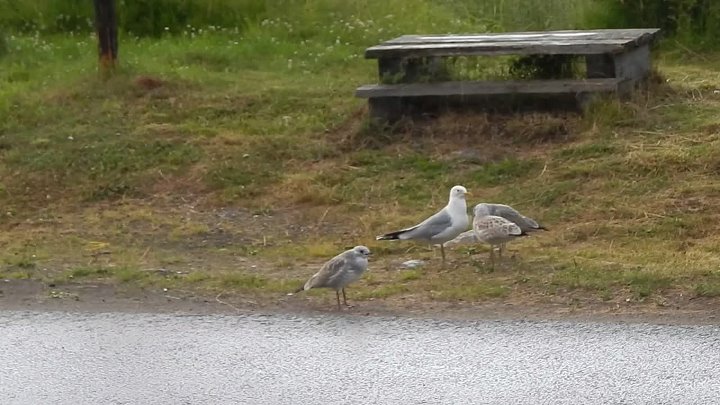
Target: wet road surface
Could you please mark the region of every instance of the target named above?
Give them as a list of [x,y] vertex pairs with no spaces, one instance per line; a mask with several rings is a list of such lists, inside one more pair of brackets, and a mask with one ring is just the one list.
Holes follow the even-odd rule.
[[711,404],[720,399],[720,326],[666,326],[631,324],[498,321],[447,321],[331,315],[314,316],[282,315],[202,316],[118,313],[0,312],[0,403],[9,404],[315,404],[333,403],[372,404]]

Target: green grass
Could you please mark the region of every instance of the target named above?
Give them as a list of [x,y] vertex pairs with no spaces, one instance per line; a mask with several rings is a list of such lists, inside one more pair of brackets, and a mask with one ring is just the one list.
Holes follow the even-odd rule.
[[0,277],[4,279],[13,280],[20,280],[31,279],[33,278],[33,274],[31,272],[27,271],[3,271],[1,272],[0,273]]
[[93,282],[97,281],[108,282],[116,281],[122,283],[136,283],[140,284],[140,281],[152,279],[152,274],[127,264],[122,266],[105,266],[101,265],[91,266],[79,266],[75,267],[56,275],[48,280],[51,283],[60,284],[70,282]]
[[539,162],[531,160],[506,159],[499,162],[486,165],[476,171],[472,176],[472,180],[480,186],[490,186],[499,185],[507,183],[511,183],[519,178],[526,177],[534,170],[540,170],[541,166]]
[[13,257],[7,260],[7,262],[10,266],[21,269],[31,269],[36,267],[36,257],[30,257],[21,255],[19,256]]
[[406,293],[410,291],[408,287],[404,285],[400,284],[393,284],[385,285],[377,286],[370,289],[363,289],[360,293],[353,295],[359,299],[380,298],[387,298],[399,295]]
[[553,274],[551,280],[551,284],[561,287],[573,290],[578,289],[588,290],[594,292],[600,292],[605,290],[612,285],[614,281],[618,280],[618,276],[614,274],[608,269],[584,269],[577,267],[572,267]]
[[456,287],[452,287],[445,289],[438,294],[438,298],[446,300],[481,301],[490,298],[501,298],[507,296],[509,292],[509,288],[505,285],[493,283],[491,284],[480,282]]
[[[86,29],[61,34],[50,27],[41,34],[5,33],[5,52],[0,45],[0,230],[2,277],[81,282],[96,281],[257,294],[274,299],[300,285],[329,258],[354,245],[367,244],[374,253],[366,280],[353,286],[358,298],[485,301],[566,295],[578,299],[614,303],[682,292],[709,297],[718,296],[717,280],[706,274],[718,267],[718,194],[715,184],[720,169],[718,53],[695,54],[665,46],[655,66],[666,81],[624,103],[604,99],[585,115],[528,113],[508,116],[452,113],[382,131],[367,125],[365,103],[351,95],[359,84],[376,82],[376,64],[361,57],[366,47],[404,33],[563,28],[584,25],[587,2],[515,0],[495,3],[370,1],[355,4],[326,1],[284,2],[264,7],[236,26],[186,27],[156,37],[122,33],[119,71],[107,81],[96,73],[96,45]],[[447,272],[436,269],[437,254],[404,242],[376,242],[375,235],[415,223],[445,204],[450,186],[463,183],[472,193],[469,204],[485,201],[509,203],[545,223],[552,230],[517,242],[518,256],[489,272],[485,248],[461,249],[448,253],[453,263]],[[457,69],[470,76],[498,68],[493,62],[463,61]],[[430,263],[421,269],[396,271],[399,262],[418,257]]]
[[705,282],[699,283],[695,285],[695,292],[698,296],[707,297],[720,297],[720,282],[715,281],[713,282]]
[[101,267],[80,267],[70,270],[69,277],[77,279],[87,277],[93,277],[91,276],[101,277],[110,273],[109,269]]
[[239,274],[235,273],[231,273],[229,274],[225,274],[220,276],[218,281],[224,286],[232,288],[261,288],[267,285],[267,280],[262,277],[254,275]]
[[673,284],[673,278],[664,275],[641,270],[637,270],[633,271],[627,272],[623,275],[624,280],[627,284],[635,296],[640,298],[649,296],[655,293],[660,293],[665,288],[671,287]]
[[201,283],[209,279],[209,275],[203,272],[194,272],[192,273],[191,273],[185,277],[185,281],[192,284]]
[[421,278],[423,274],[422,271],[418,270],[405,270],[400,273],[398,279],[399,281],[404,282],[417,280]]
[[135,282],[139,282],[148,277],[148,273],[138,269],[132,268],[120,268],[113,272],[114,277],[120,282],[124,283]]

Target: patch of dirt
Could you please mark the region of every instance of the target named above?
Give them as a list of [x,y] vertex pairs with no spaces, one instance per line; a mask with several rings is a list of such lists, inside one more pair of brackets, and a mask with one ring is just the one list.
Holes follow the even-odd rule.
[[341,150],[345,152],[357,150],[368,147],[373,143],[371,138],[366,137],[363,130],[366,121],[365,117],[368,108],[364,107],[357,110],[341,123],[335,127],[327,131],[327,135],[328,139],[339,146]]
[[203,179],[206,175],[207,167],[197,164],[192,166],[182,174],[165,174],[161,173],[160,179],[152,184],[150,190],[150,194],[155,195],[179,195],[196,196],[207,192],[207,187]]
[[191,195],[180,197],[158,197],[152,200],[126,200],[98,203],[65,213],[50,210],[51,214],[40,214],[3,224],[4,234],[0,235],[0,243],[5,249],[6,266],[0,265],[0,270],[24,272],[24,268],[15,268],[14,261],[23,260],[33,279],[45,279],[63,277],[77,268],[111,268],[129,266],[146,272],[161,269],[185,274],[198,271],[216,274],[237,271],[273,278],[305,277],[313,273],[324,259],[309,259],[311,269],[304,268],[307,263],[296,263],[289,269],[286,263],[292,259],[272,256],[256,256],[259,250],[274,248],[284,249],[320,233],[337,235],[338,241],[349,240],[347,229],[339,226],[332,213],[325,215],[322,208],[279,208],[271,212],[240,207],[217,207]]
[[344,152],[370,148],[379,149],[397,145],[409,146],[417,150],[442,155],[455,154],[459,151],[470,151],[478,164],[494,162],[510,157],[514,158],[535,155],[544,153],[544,146],[551,147],[557,144],[574,141],[582,121],[582,117],[575,113],[561,112],[506,114],[447,112],[429,119],[402,120],[389,129],[383,129],[364,126],[366,110],[358,111],[345,121],[329,132],[328,137]]
[[[152,200],[126,200],[115,203],[107,203],[100,207],[89,208],[86,215],[91,215],[96,211],[125,211],[123,206],[130,207],[123,221],[125,237],[137,241],[144,241],[147,245],[176,248],[181,250],[212,247],[217,248],[248,245],[263,243],[264,235],[282,235],[291,239],[302,235],[308,232],[308,226],[303,226],[304,213],[282,208],[272,212],[263,212],[241,207],[217,207],[191,195],[179,198],[159,197]],[[186,227],[198,227],[197,231],[181,232]],[[143,215],[133,219],[134,211],[142,211]],[[171,235],[174,230],[181,230],[177,236]]]
[[448,111],[437,115],[409,118],[404,118],[388,127],[376,127],[368,124],[367,109],[362,109],[357,111],[345,121],[329,132],[329,139],[339,145],[344,152],[370,148],[378,149],[393,145],[413,145],[414,148],[431,147],[445,148],[449,150],[475,143],[483,143],[483,149],[491,144],[511,145],[531,141],[544,142],[565,141],[571,133],[571,128],[580,122],[580,116],[572,113],[540,113],[504,114],[481,112],[462,112]]
[[155,89],[160,87],[164,85],[164,81],[160,80],[160,79],[148,76],[138,76],[133,80],[133,84],[137,87],[143,90],[147,91]]
[[[231,292],[215,294],[201,293],[185,290],[148,289],[99,284],[67,284],[50,286],[42,282],[29,280],[0,280],[0,310],[20,310],[106,312],[217,314],[272,313],[321,314],[334,314],[338,312],[329,290],[328,297],[309,297],[302,295],[283,295],[269,296],[243,295]],[[635,303],[622,306],[615,303],[578,305],[573,306],[560,302],[532,303],[494,300],[480,303],[432,301],[421,300],[412,296],[379,300],[353,301],[349,291],[348,298],[352,307],[343,309],[339,312],[349,316],[400,316],[422,318],[467,320],[542,320],[593,322],[612,322],[674,324],[720,324],[720,312],[717,300],[706,299],[690,301],[683,308],[660,307],[655,304]]]
[[568,113],[543,113],[503,114],[475,113],[471,114],[447,113],[431,120],[409,122],[401,129],[401,133],[411,134],[415,138],[428,138],[441,144],[445,142],[452,142],[464,144],[468,142],[484,142],[486,146],[491,144],[508,146],[512,145],[528,147],[541,143],[558,142],[566,142],[571,140],[574,128],[580,121],[580,115]]

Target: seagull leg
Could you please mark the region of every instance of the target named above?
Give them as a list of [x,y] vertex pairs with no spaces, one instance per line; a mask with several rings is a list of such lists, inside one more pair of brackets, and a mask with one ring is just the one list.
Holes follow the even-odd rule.
[[346,294],[344,288],[342,288],[342,290],[343,302],[345,306],[349,306],[346,299]]
[[490,255],[491,263],[491,267],[494,271],[494,247],[495,246],[491,245]]
[[502,259],[502,255],[505,244],[503,243],[502,242],[499,246],[499,258]]
[[336,290],[336,294],[337,306],[338,310],[341,310],[340,299],[340,292]]
[[443,265],[445,262],[445,258],[444,245],[442,244],[440,244],[441,249],[441,253]]

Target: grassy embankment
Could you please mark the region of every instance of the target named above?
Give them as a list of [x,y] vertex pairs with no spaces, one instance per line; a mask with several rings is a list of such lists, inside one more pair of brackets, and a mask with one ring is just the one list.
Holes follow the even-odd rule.
[[[512,116],[448,115],[433,121],[406,125],[392,133],[367,129],[364,102],[351,96],[356,85],[376,81],[376,63],[361,58],[364,47],[407,32],[465,32],[486,29],[567,28],[582,10],[555,4],[507,21],[505,9],[472,14],[458,7],[371,1],[330,13],[307,5],[245,26],[241,30],[188,28],[178,35],[152,39],[121,36],[121,71],[107,83],[95,77],[95,42],[89,32],[51,35],[8,34],[0,66],[0,278],[37,279],[52,283],[104,281],[161,288],[213,291],[271,299],[303,282],[322,261],[348,246],[364,242],[375,251],[371,272],[355,287],[353,298],[481,301],[491,299],[569,304],[647,302],[665,305],[690,297],[720,297],[719,190],[720,134],[720,55],[693,53],[666,46],[655,62],[666,81],[628,103],[603,102],[586,116],[533,114]],[[408,254],[409,243],[375,243],[373,235],[420,220],[444,204],[450,185],[463,184],[474,193],[470,201],[508,202],[552,229],[510,246],[518,256],[492,271],[485,263],[487,248],[461,248],[450,254],[452,265],[440,271],[438,257],[420,247]],[[410,258],[430,259],[427,267],[399,271],[399,263]]]

